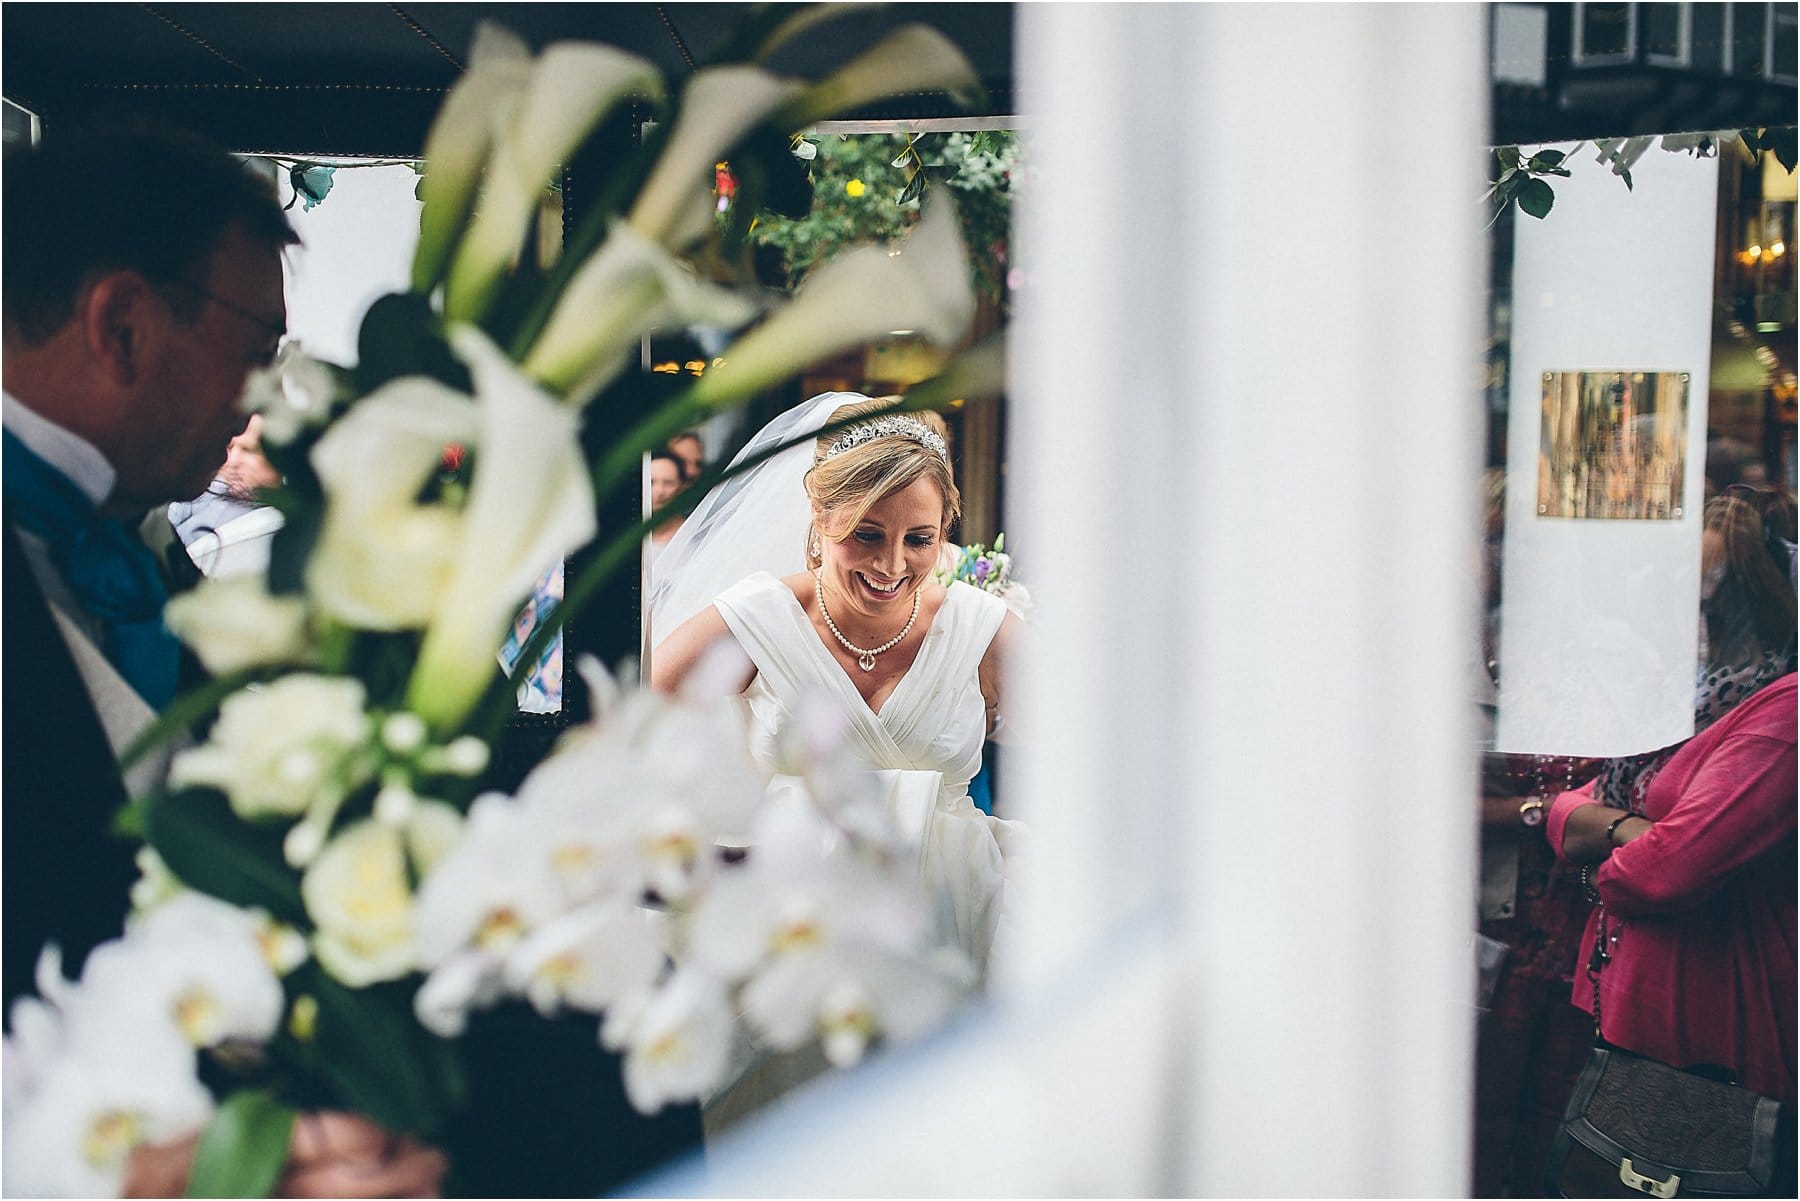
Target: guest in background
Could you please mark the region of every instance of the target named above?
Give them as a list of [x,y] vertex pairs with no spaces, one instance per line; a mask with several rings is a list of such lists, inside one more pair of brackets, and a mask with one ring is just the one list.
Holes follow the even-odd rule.
[[280,485],[281,477],[260,450],[261,416],[252,414],[245,429],[230,442],[226,461],[205,493],[192,500],[170,504],[168,517],[196,566],[207,576],[223,577],[263,571],[268,565],[273,537],[284,524],[281,512],[259,500],[259,492]]
[[697,432],[688,431],[671,438],[666,447],[666,452],[676,458],[681,465],[683,485],[690,484],[701,475],[705,467],[704,443]]
[[[1546,824],[1550,843],[1566,861],[1587,867],[1598,905],[1584,933],[1584,966],[1571,1000],[1590,1014],[1599,1004],[1600,1035],[1607,1043],[1678,1068],[1719,1068],[1736,1083],[1790,1107],[1796,1102],[1796,677],[1790,673],[1767,685],[1681,746],[1657,771],[1630,813],[1596,800],[1593,790],[1571,791],[1556,800]],[[1585,961],[1595,946],[1604,946],[1606,959],[1591,982]],[[1789,1189],[1794,1181],[1790,1109],[1784,1167]]]
[[[650,505],[652,512],[660,509],[678,494],[685,484],[683,464],[671,453],[664,451],[651,455],[649,470]],[[684,519],[680,516],[675,516],[657,526],[650,535],[646,549],[646,565],[653,570],[658,558],[681,527]]]

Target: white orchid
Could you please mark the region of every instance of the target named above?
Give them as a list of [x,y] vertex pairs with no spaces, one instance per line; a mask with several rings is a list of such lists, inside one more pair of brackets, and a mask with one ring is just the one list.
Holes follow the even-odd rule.
[[303,662],[311,652],[307,631],[307,608],[303,597],[270,595],[263,575],[248,574],[202,580],[195,588],[172,599],[165,609],[164,620],[170,632],[194,650],[206,670],[216,676],[254,667]]
[[930,922],[915,881],[900,868],[863,857],[803,802],[769,807],[754,834],[748,864],[716,882],[694,914],[687,948],[694,963],[730,979],[748,978],[741,995],[746,1016],[772,1047],[790,1051],[821,1035],[835,1059],[851,1062],[877,1032],[904,1039],[931,1027],[947,1013],[966,977],[933,959]]
[[516,946],[530,931],[564,911],[565,899],[552,871],[549,839],[541,826],[531,820],[519,801],[496,793],[479,797],[471,808],[460,839],[420,882],[417,906],[418,952],[421,965],[433,969],[470,946],[499,957]]
[[355,752],[367,743],[370,731],[362,683],[353,679],[298,673],[285,676],[261,689],[236,692],[224,702],[207,743],[177,755],[171,764],[170,783],[177,788],[195,785],[215,787],[226,794],[234,811],[243,817],[320,815],[327,823],[344,795],[367,774]]
[[423,205],[420,236],[413,263],[412,284],[415,292],[429,293],[440,279],[472,210],[480,177],[495,141],[510,127],[512,112],[521,104],[533,70],[530,50],[520,38],[494,23],[478,22],[464,73],[448,93],[428,132],[424,150],[425,172],[417,194]]
[[141,1024],[166,1023],[196,1048],[214,1047],[228,1041],[265,1042],[278,1028],[283,1006],[282,989],[259,938],[261,923],[256,916],[199,893],[186,892],[147,913],[126,938],[103,945],[90,954],[82,974],[77,1020],[87,1020],[90,1008],[106,1015],[104,1020]]
[[623,1001],[610,1012],[602,1034],[609,1047],[625,1050],[624,1079],[628,1100],[642,1113],[653,1114],[669,1103],[698,1099],[719,1082],[728,1067],[732,1033],[732,1015],[725,984],[700,972],[682,969],[649,997]]
[[670,932],[667,916],[645,909],[620,905],[591,905],[553,920],[529,936],[507,959],[505,977],[510,990],[527,998],[546,1017],[566,1007],[598,1014],[626,995],[652,986],[665,967]]
[[544,814],[545,826],[558,832],[560,868],[571,881],[579,874],[611,895],[633,899],[650,890],[666,902],[679,902],[716,870],[716,847],[721,843],[741,845],[763,795],[763,779],[747,753],[736,712],[728,698],[701,705],[641,693],[615,711],[603,729],[576,738],[532,774],[519,795]]
[[579,435],[579,415],[537,387],[480,332],[464,326],[452,332],[452,346],[469,367],[478,401],[479,427],[474,474],[458,527],[455,560],[439,593],[408,691],[408,707],[436,728],[448,728],[465,716],[495,676],[495,654],[520,603],[549,565],[588,542],[596,532],[594,497]]
[[424,1028],[442,1038],[459,1038],[466,1029],[469,1013],[495,1004],[503,995],[502,963],[498,956],[473,950],[455,954],[434,969],[414,995],[413,1012]]
[[373,819],[349,825],[325,846],[301,880],[301,893],[308,915],[316,926],[312,949],[320,964],[340,982],[354,988],[405,976],[417,966],[408,854],[403,834]]
[[859,56],[809,88],[778,112],[774,119],[785,128],[799,129],[831,116],[848,113],[886,96],[937,91],[966,96],[979,91],[981,78],[959,48],[947,36],[930,26],[915,23],[896,30]]
[[623,221],[614,221],[601,248],[585,262],[562,292],[556,308],[523,362],[524,371],[578,404],[602,390],[636,355],[643,335],[658,329],[702,324],[729,329],[743,324],[756,313],[755,303],[738,294],[697,280],[690,266],[675,259],[658,243]]
[[935,193],[927,197],[920,220],[897,251],[871,245],[857,247],[816,269],[790,303],[735,343],[727,350],[724,364],[708,371],[694,387],[694,400],[716,407],[772,386],[801,367],[887,335],[893,329],[914,329],[937,346],[950,347],[964,336],[973,317],[976,301],[951,201]]
[[507,956],[535,929],[564,913],[567,898],[554,876],[549,833],[528,818],[519,800],[489,793],[475,800],[457,842],[422,876],[414,911],[418,966],[430,974],[415,1000],[415,1013],[427,1027],[447,1038],[461,1032],[469,1011],[485,1007],[501,997]]
[[532,66],[529,83],[517,103],[506,107],[511,119],[494,140],[482,194],[472,222],[458,245],[445,290],[445,314],[451,321],[476,321],[487,310],[505,271],[516,263],[534,208],[555,171],[610,109],[629,93],[660,99],[663,80],[650,62],[608,46],[589,43],[561,42],[547,47]]
[[450,580],[464,529],[460,513],[444,503],[420,503],[420,491],[440,466],[446,446],[473,442],[479,426],[476,402],[434,380],[416,375],[393,380],[357,403],[312,447],[311,460],[326,493],[325,522],[307,570],[308,591],[326,613],[361,629],[392,630],[421,627],[429,621]]
[[628,216],[628,222],[645,237],[679,250],[687,239],[682,234],[693,226],[685,219],[699,201],[710,208],[710,181],[714,167],[727,151],[775,109],[803,91],[800,83],[752,66],[725,66],[702,69],[691,78],[683,92],[680,112],[653,168]]
[[171,1027],[106,1021],[70,1031],[55,1060],[47,1065],[22,1104],[9,1104],[0,1134],[3,1139],[4,1191],[7,1196],[119,1196],[129,1154],[138,1145],[175,1141],[200,1131],[213,1115],[212,1096],[196,1077],[194,1051]]

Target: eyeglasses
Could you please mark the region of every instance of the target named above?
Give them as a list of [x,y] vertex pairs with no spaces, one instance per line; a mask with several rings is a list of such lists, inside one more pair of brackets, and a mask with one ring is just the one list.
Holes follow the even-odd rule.
[[287,337],[286,325],[272,322],[243,306],[186,279],[179,277],[169,281],[243,318],[271,335],[272,340],[263,358],[265,362],[272,362],[278,354],[280,347]]

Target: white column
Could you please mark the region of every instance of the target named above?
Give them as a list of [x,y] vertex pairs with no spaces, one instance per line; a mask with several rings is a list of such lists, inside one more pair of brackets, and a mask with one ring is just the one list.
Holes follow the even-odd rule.
[[[1017,22],[1022,107],[1035,141],[1017,247],[1031,281],[1018,298],[1010,416],[1008,544],[1040,604],[1034,661],[1023,674],[1008,792],[1034,827],[1026,957],[994,1004],[952,1036],[821,1088],[710,1158],[709,1188],[735,1195],[1455,1195],[1467,1189],[1472,1053],[1476,766],[1468,672],[1474,664],[1483,270],[1484,11],[1475,5],[1023,5]],[[656,1186],[685,1193],[702,1182],[687,1176]]]
[[1171,1052],[1182,1057],[1172,1177],[1200,1195],[1456,1193],[1466,1188],[1470,1077],[1475,775],[1467,665],[1474,659],[1481,304],[1485,286],[1480,195],[1486,90],[1481,8],[1458,6],[1024,6],[1020,18],[1021,67],[1038,168],[1021,236],[1035,284],[1021,300],[1014,405],[1014,548],[1047,609],[1037,694],[1046,699],[1019,793],[1038,802],[1041,963],[1061,963],[1159,896],[1180,906],[1181,970],[1169,983]]

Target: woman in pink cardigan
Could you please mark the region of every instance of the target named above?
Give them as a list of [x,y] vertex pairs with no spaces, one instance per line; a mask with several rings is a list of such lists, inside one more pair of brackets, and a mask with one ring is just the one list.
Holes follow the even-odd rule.
[[[1545,822],[1550,845],[1565,859],[1584,866],[1600,903],[1587,924],[1582,958],[1592,954],[1597,937],[1604,940],[1608,958],[1598,977],[1604,1041],[1679,1068],[1721,1068],[1744,1087],[1792,1106],[1796,1099],[1796,676],[1791,673],[1765,686],[1682,746],[1650,782],[1638,813],[1595,803],[1591,786],[1561,794]],[[1574,991],[1574,1004],[1593,1013],[1596,990],[1583,962]]]

